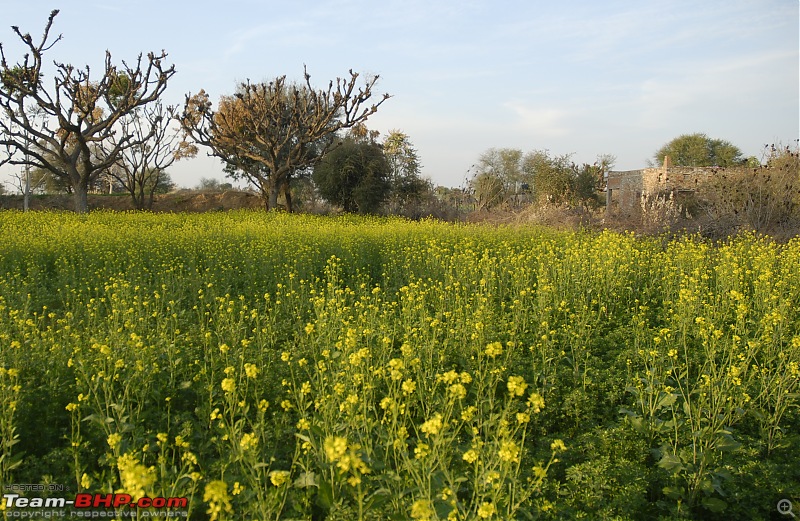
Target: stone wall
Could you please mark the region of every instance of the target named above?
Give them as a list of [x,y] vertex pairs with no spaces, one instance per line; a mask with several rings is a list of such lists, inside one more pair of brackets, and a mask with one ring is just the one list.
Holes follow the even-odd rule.
[[697,190],[700,186],[704,182],[724,169],[717,167],[659,167],[657,168],[649,168],[642,170],[643,186],[644,193],[651,194],[662,192],[678,191],[679,192],[692,192]]
[[609,172],[607,180],[607,186],[611,193],[607,195],[607,203],[623,208],[629,208],[638,204],[643,195],[649,196],[667,192],[672,192],[678,195],[683,195],[701,191],[703,183],[713,176],[726,170],[720,167],[681,167],[671,166],[669,159],[665,158],[664,166],[631,171]]
[[607,182],[607,203],[615,204],[625,208],[637,205],[643,193],[643,179],[642,170],[632,170],[634,171],[613,172],[609,172]]

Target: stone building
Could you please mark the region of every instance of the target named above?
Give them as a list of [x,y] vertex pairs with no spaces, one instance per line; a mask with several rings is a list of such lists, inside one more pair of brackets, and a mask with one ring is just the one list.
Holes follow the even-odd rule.
[[665,156],[663,166],[629,171],[613,171],[608,173],[606,196],[607,207],[630,208],[639,204],[643,196],[647,197],[662,194],[672,193],[677,196],[684,196],[701,190],[704,182],[724,169],[720,167],[684,167],[672,166],[669,156]]

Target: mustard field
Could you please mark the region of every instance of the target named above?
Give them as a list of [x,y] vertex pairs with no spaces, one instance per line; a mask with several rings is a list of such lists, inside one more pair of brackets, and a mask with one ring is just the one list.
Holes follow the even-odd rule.
[[[217,520],[764,519],[776,516],[779,499],[800,500],[800,389],[800,239],[782,245],[749,234],[714,245],[697,238],[642,238],[616,233],[561,233],[541,228],[477,226],[371,218],[302,216],[241,212],[205,214],[26,213],[0,212],[0,484],[56,484],[76,493],[122,493],[137,497],[187,498],[188,518]],[[6,518],[17,515],[2,503]]]

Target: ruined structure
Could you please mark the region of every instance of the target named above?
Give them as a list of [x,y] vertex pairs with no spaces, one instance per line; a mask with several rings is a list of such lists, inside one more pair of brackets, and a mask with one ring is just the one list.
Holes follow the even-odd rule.
[[694,193],[702,189],[702,184],[717,173],[726,169],[719,167],[680,167],[672,166],[669,156],[665,156],[663,166],[629,171],[615,171],[609,172],[607,179],[606,201],[608,210],[617,207],[622,209],[637,206],[642,198],[662,194],[672,193],[677,196],[681,196]]

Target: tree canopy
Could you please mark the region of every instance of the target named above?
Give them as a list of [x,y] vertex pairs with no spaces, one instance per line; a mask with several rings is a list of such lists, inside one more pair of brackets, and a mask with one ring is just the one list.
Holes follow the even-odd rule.
[[470,183],[479,209],[488,209],[502,205],[519,205],[531,202],[538,202],[583,204],[594,201],[596,191],[603,188],[606,174],[616,159],[613,155],[600,155],[594,164],[577,165],[571,161],[572,154],[554,155],[547,150],[535,150],[525,153],[518,149],[503,148],[499,149],[493,148],[482,153],[475,167],[475,174]]
[[389,193],[390,189],[389,177],[391,169],[380,145],[374,142],[365,140],[357,140],[352,137],[346,137],[338,147],[327,154],[314,168],[313,179],[322,197],[331,203],[342,207],[346,212],[366,214],[376,212]]
[[400,213],[407,212],[414,204],[418,204],[425,193],[430,191],[431,187],[429,182],[420,177],[421,166],[418,153],[407,134],[396,129],[392,129],[382,143],[383,152],[389,165],[391,189],[389,199],[389,211],[393,213]]
[[656,151],[653,156],[655,165],[662,165],[665,156],[669,156],[672,165],[691,167],[714,166],[726,167],[739,165],[744,162],[743,155],[740,149],[728,141],[710,138],[704,133],[683,134],[675,138]]
[[488,209],[503,204],[510,198],[523,190],[525,180],[522,171],[522,161],[523,153],[520,149],[502,148],[491,148],[481,154],[475,167],[475,174],[470,184],[478,203],[479,208]]

